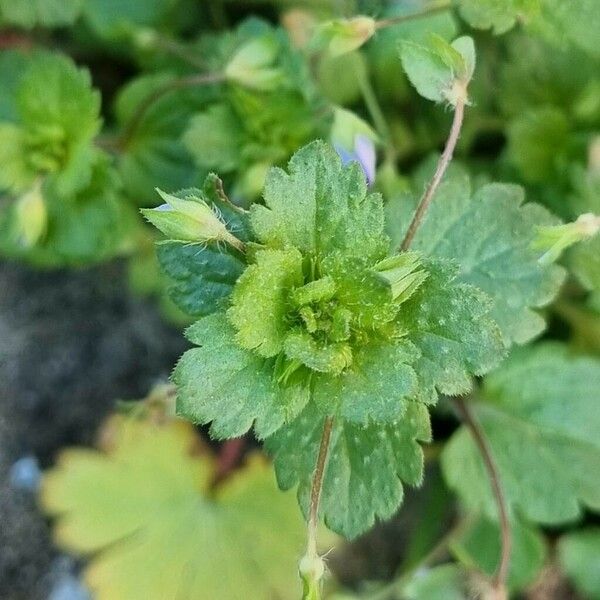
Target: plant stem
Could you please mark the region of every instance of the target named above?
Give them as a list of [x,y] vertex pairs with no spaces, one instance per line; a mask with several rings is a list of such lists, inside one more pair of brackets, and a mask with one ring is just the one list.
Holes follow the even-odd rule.
[[239,462],[245,449],[246,441],[246,437],[240,437],[227,440],[221,446],[217,455],[216,465],[213,485],[219,483],[230,474]]
[[432,2],[431,5],[418,12],[395,16],[379,20],[376,23],[376,29],[381,29],[399,24],[404,22],[429,16],[436,13],[445,11],[450,9],[452,4],[449,0],[444,0],[440,2]]
[[317,540],[318,514],[322,488],[333,426],[334,422],[333,417],[329,416],[325,418],[316,466],[313,474],[308,521],[308,530],[307,555],[313,557],[317,557]]
[[299,571],[303,584],[303,600],[321,600],[321,581],[324,571],[324,564],[322,558],[318,555],[317,540],[317,533],[319,517],[319,508],[320,500],[334,421],[332,416],[327,416],[324,421],[323,430],[315,469],[313,474],[307,528],[307,548],[305,556],[300,560]]
[[491,483],[492,491],[497,505],[501,531],[501,554],[499,563],[494,577],[493,584],[497,600],[507,598],[506,583],[510,563],[512,544],[512,538],[507,506],[505,496],[501,484],[499,472],[484,432],[464,398],[456,397],[453,402],[462,420],[470,431],[480,452]]
[[412,220],[409,226],[400,248],[403,251],[407,250],[411,244],[418,228],[421,224],[426,212],[449,165],[459,138],[464,116],[465,100],[460,98],[455,105],[454,116],[449,136],[442,154],[439,159],[433,176],[431,180],[428,184],[420,200]]
[[205,62],[200,58],[191,53],[184,45],[173,39],[161,35],[156,38],[154,42],[156,49],[166,52],[199,69],[205,69],[207,66]]
[[385,144],[386,150],[386,157],[391,163],[395,162],[397,153],[393,144],[392,135],[376,95],[371,84],[368,74],[364,73],[360,73],[357,78],[363,99],[366,107],[370,115],[377,132]]
[[131,120],[122,137],[121,143],[121,147],[125,147],[133,137],[147,112],[155,102],[159,100],[164,96],[174,91],[190,87],[209,85],[224,81],[224,75],[220,73],[206,73],[204,74],[198,74],[180,78],[167,83],[157,89],[146,97],[138,107],[134,116]]

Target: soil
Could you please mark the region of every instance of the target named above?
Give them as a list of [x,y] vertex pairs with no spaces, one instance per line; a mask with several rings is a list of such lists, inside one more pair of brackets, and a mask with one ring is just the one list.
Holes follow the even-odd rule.
[[51,464],[58,450],[65,446],[92,443],[97,427],[114,405],[115,400],[143,397],[158,379],[166,379],[177,358],[186,347],[180,331],[164,322],[152,301],[136,297],[129,292],[124,264],[117,262],[87,270],[40,272],[9,263],[0,264],[0,597],[4,600],[35,600],[47,598],[61,560],[51,543],[48,525],[37,509],[34,496],[25,490],[15,489],[8,479],[10,466],[22,456],[35,456],[43,469]]

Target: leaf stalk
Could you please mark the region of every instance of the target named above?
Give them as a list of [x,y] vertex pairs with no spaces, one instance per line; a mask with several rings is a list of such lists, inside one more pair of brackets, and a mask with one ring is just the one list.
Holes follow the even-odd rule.
[[470,431],[481,455],[490,481],[495,501],[497,506],[501,532],[501,555],[492,584],[494,588],[495,600],[504,600],[508,598],[506,587],[512,549],[512,536],[508,514],[508,508],[501,482],[499,471],[484,432],[468,404],[462,397],[455,397],[453,402],[464,424]]
[[400,251],[405,251],[409,248],[422,221],[430,205],[442,179],[450,163],[459,138],[464,118],[464,112],[466,101],[466,95],[457,100],[455,107],[453,120],[449,136],[442,154],[439,159],[433,176],[426,188],[422,196],[400,247]]

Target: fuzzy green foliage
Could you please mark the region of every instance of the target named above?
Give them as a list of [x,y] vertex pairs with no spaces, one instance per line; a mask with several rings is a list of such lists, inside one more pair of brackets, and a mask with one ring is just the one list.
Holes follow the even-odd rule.
[[[501,368],[486,378],[481,394],[473,405],[498,467],[510,510],[518,513],[535,522],[553,524],[569,522],[579,517],[584,506],[596,510],[600,509],[600,487],[598,479],[590,476],[600,459],[598,432],[600,425],[600,412],[597,401],[600,382],[600,362],[597,358],[572,355],[567,348],[558,343],[546,343],[533,349],[517,349]],[[468,431],[462,427],[451,439],[442,456],[442,463],[448,483],[470,507],[483,510],[491,519],[496,518],[497,511],[485,474],[483,463]]]
[[[457,394],[469,392],[473,375],[483,375],[500,362],[507,342],[493,318],[494,303],[457,264],[468,259],[474,264],[494,255],[493,246],[465,253],[463,241],[469,228],[468,204],[455,205],[456,237],[456,247],[450,246],[441,254],[417,242],[420,253],[395,254],[384,229],[384,209],[380,196],[368,193],[363,174],[355,163],[344,168],[330,147],[318,141],[300,150],[291,160],[287,171],[276,168],[269,172],[264,193],[265,204],[252,206],[249,215],[252,234],[247,243],[242,273],[229,272],[218,303],[203,305],[203,314],[214,312],[196,323],[187,335],[198,346],[184,354],[173,375],[178,388],[178,411],[195,422],[210,423],[213,437],[236,437],[253,427],[275,457],[280,484],[287,488],[298,483],[300,501],[305,509],[323,420],[327,414],[335,418],[334,438],[325,486],[323,512],[328,525],[350,537],[361,533],[377,519],[389,517],[402,499],[402,481],[416,486],[422,479],[422,455],[417,442],[430,439],[428,412],[421,403],[434,403],[438,392]],[[527,232],[546,214],[533,207],[529,221],[518,212],[519,200],[507,186],[507,203],[515,209],[515,223],[489,237],[490,243],[520,253],[515,224]],[[475,222],[487,219],[487,191],[492,205],[503,201],[503,187],[482,189],[482,200],[473,206]],[[209,242],[197,249],[195,268],[208,277],[216,244]],[[542,293],[544,275],[527,272],[529,296]],[[388,440],[375,473],[363,457],[372,456],[378,441]],[[289,449],[299,447],[288,439],[302,439],[300,455],[291,458]],[[470,202],[468,193],[455,196],[453,201]],[[431,221],[422,226],[432,234]],[[238,251],[220,248],[231,256]]]

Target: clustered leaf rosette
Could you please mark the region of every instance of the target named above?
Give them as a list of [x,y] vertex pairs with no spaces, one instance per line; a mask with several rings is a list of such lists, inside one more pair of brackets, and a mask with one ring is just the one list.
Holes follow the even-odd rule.
[[422,480],[423,458],[418,442],[431,439],[427,405],[435,402],[438,393],[459,394],[470,390],[472,376],[486,373],[500,361],[505,349],[498,326],[489,316],[491,301],[479,288],[457,281],[457,267],[451,260],[426,257],[413,252],[396,253],[384,231],[384,207],[380,194],[368,193],[364,175],[357,162],[344,166],[332,147],[318,140],[299,150],[290,161],[288,171],[273,167],[266,180],[263,205],[255,204],[247,212],[228,204],[219,192],[218,178],[210,176],[204,189],[177,194],[182,198],[216,207],[216,214],[244,244],[244,251],[223,239],[171,240],[159,245],[159,258],[164,269],[175,280],[175,298],[201,318],[187,330],[187,336],[196,346],[183,355],[172,376],[178,388],[177,412],[195,423],[211,424],[210,435],[220,439],[241,436],[251,428],[274,456],[280,486],[287,489],[299,483],[299,499],[305,510],[324,418],[334,416],[334,425],[322,496],[322,514],[330,527],[352,538],[368,528],[377,519],[391,516],[402,499],[402,481],[416,485]]

